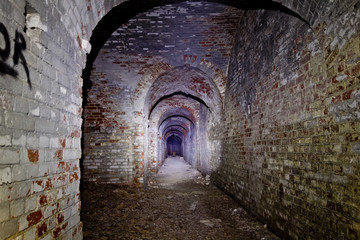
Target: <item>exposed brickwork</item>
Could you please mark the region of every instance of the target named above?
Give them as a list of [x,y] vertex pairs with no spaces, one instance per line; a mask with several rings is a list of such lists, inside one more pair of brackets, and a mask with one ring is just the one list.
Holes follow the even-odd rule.
[[[223,96],[226,84],[226,70],[236,26],[243,12],[236,8],[228,7],[223,5],[204,2],[190,3],[168,4],[164,6],[155,8],[150,11],[140,14],[119,28],[110,38],[105,44],[105,48],[113,52],[118,52],[132,56],[138,54],[151,57],[158,56],[165,58],[167,63],[173,66],[180,66],[187,65],[201,69],[213,78]],[[136,68],[141,68],[140,73],[150,67],[145,59],[138,61]],[[127,64],[129,57],[125,57],[126,61],[122,60],[122,66],[131,69]],[[146,67],[141,69],[142,66]]]
[[[359,35],[355,35],[345,44],[333,44],[338,35],[344,33],[340,30],[330,37],[325,29],[337,28],[337,19],[327,20],[316,26],[315,33],[298,20],[285,15],[261,11],[247,12],[240,26],[230,64],[228,88],[225,105],[225,132],[223,161],[216,180],[221,187],[238,199],[252,212],[268,223],[270,227],[286,238],[303,239],[308,237],[316,239],[320,238],[355,239],[359,237],[358,193],[360,186],[358,180],[358,166],[359,154],[356,147],[359,128],[359,100],[357,92],[359,88],[358,63]],[[354,18],[354,22],[359,22],[359,18]]]
[[37,163],[39,160],[39,150],[28,150],[28,157],[29,161],[33,163]]
[[[314,238],[359,239],[359,153],[360,41],[359,0],[329,1],[306,1],[288,0],[262,1],[255,8],[271,8],[277,6],[280,10],[297,16],[297,19],[275,11],[244,11],[236,7],[254,8],[253,0],[199,2],[170,0],[165,2],[148,0],[68,1],[5,0],[0,3],[0,239],[82,239],[82,224],[80,220],[80,177],[87,181],[141,184],[145,181],[147,171],[158,167],[166,153],[166,139],[173,134],[183,139],[184,157],[204,173],[221,167],[213,177],[221,187],[238,199],[252,212],[285,238],[299,239]],[[104,43],[99,35],[108,36],[119,27],[99,54],[91,78],[92,88],[83,90],[82,70]],[[173,76],[184,77],[169,89],[167,84],[158,83],[171,71],[179,71]],[[191,95],[192,100],[185,100],[177,95],[164,99],[162,93],[171,94],[178,91]],[[81,137],[84,137],[84,157],[82,173],[80,173]],[[82,94],[87,95],[87,104],[83,110]],[[84,133],[81,128],[84,109]],[[311,27],[304,23],[299,18],[306,20]]]
[[[67,213],[64,222],[68,225],[57,236],[65,238],[76,229],[77,233],[73,235],[73,239],[81,239],[81,229],[79,205],[79,188],[80,176],[79,161],[81,154],[80,144],[81,130],[81,109],[82,99],[80,93],[82,86],[81,69],[85,62],[85,53],[76,43],[72,37],[72,31],[68,27],[81,19],[76,19],[77,10],[68,13],[68,6],[63,6],[64,2],[24,1],[1,1],[0,6],[1,37],[0,118],[0,239],[37,239],[41,237],[48,239],[54,238],[53,232],[61,225],[54,220],[59,213]],[[70,23],[67,27],[64,22]],[[9,46],[5,45],[8,39]]]
[[[91,75],[92,87],[88,92],[87,103],[84,114],[85,124],[84,153],[85,153],[83,178],[88,181],[123,183],[133,183],[135,179],[141,179],[145,171],[153,171],[159,167],[165,153],[166,132],[158,132],[159,120],[164,112],[160,110],[155,114],[157,119],[150,119],[150,123],[145,125],[143,117],[149,118],[149,114],[155,107],[160,109],[165,107],[158,104],[164,96],[170,96],[175,93],[182,93],[197,98],[195,102],[196,107],[177,103],[179,109],[183,108],[192,113],[199,110],[199,101],[211,108],[213,112],[214,124],[219,124],[225,88],[225,74],[226,68],[236,25],[242,11],[238,9],[211,3],[183,3],[156,8],[148,12],[140,14],[119,28],[104,45],[94,64],[95,68]],[[194,148],[186,146],[190,150],[185,154],[193,164],[201,169],[199,160],[211,162],[211,152],[206,143],[202,147],[203,151],[196,160],[190,153],[194,153]],[[195,134],[194,139],[205,135],[206,130],[213,124],[206,125],[207,118],[202,118],[203,128],[201,133],[192,129]],[[202,141],[190,140],[186,142],[198,144]],[[164,101],[167,107],[175,104]],[[176,29],[170,27],[176,20]],[[148,146],[144,147],[144,140],[148,142]],[[158,134],[164,142],[159,142]],[[148,124],[150,129],[144,131]],[[194,36],[195,32],[202,33]],[[196,126],[201,123],[193,122]],[[188,53],[190,46],[192,53]]]
[[[141,124],[143,120],[135,111],[132,106],[131,99],[131,89],[125,84],[110,84],[106,75],[99,73],[93,74],[93,87],[88,93],[88,99],[84,114],[85,118],[84,127],[84,139],[85,145],[84,152],[85,156],[84,163],[84,179],[89,181],[127,183],[132,183],[135,177],[138,178],[142,177],[142,171],[139,167],[139,162],[142,162],[142,157],[138,158],[141,152],[137,151],[137,143],[142,141],[135,139],[143,137],[143,129],[136,126],[136,119]],[[140,146],[144,146],[142,142]]]

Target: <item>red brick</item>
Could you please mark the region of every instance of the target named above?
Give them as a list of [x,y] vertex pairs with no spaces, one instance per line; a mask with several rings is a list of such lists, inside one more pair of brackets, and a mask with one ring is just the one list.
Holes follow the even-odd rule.
[[63,150],[57,150],[54,155],[54,159],[60,161],[64,160],[63,159]]
[[336,103],[341,101],[341,95],[336,96],[332,97],[332,103]]
[[28,157],[29,161],[33,163],[37,163],[39,160],[39,150],[28,150]]
[[77,181],[79,178],[78,174],[76,173],[78,172],[73,172],[73,173],[69,175],[69,181],[72,182]]
[[37,236],[40,237],[44,235],[47,231],[48,230],[48,226],[47,226],[46,222],[44,222],[40,224],[37,226]]
[[59,225],[63,223],[64,219],[65,219],[63,214],[59,213],[57,217],[57,222]]
[[351,93],[352,95],[353,90],[350,90],[344,93],[343,94],[342,98],[344,99],[342,100],[347,100],[351,98]]
[[53,231],[53,236],[54,238],[58,238],[61,234],[67,227],[68,226],[68,222],[65,222],[62,226],[58,227],[54,230]]
[[359,63],[354,67],[352,68],[351,72],[353,76],[358,76],[360,72],[360,63]]
[[42,210],[38,210],[36,211],[31,213],[27,216],[28,226],[31,226],[37,223],[42,219],[43,215],[41,211]]
[[63,139],[59,138],[59,142],[63,149],[64,148],[66,147],[66,139]]
[[39,197],[39,202],[40,206],[43,206],[47,204],[48,203],[47,196],[44,194]]
[[81,132],[79,130],[75,130],[77,131],[73,131],[71,134],[71,137],[74,138],[80,138],[81,136]]

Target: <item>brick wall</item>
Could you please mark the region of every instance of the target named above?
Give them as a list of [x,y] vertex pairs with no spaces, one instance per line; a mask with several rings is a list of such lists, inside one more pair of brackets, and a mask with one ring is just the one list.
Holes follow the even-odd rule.
[[284,14],[268,11],[248,11],[240,23],[231,58],[225,104],[225,130],[222,163],[218,171],[214,176],[218,185],[237,199],[251,212],[267,223],[269,227],[285,238],[298,239],[313,238],[355,239],[360,237],[359,218],[359,153],[358,149],[359,115],[359,45],[360,41],[358,8],[338,2],[327,6],[330,15],[311,20],[316,23],[311,28],[298,19]]
[[81,69],[84,64],[85,52],[73,37],[66,25],[78,21],[71,18],[77,14],[75,9],[61,20],[62,10],[69,9],[63,6],[63,2],[56,4],[52,2],[47,4],[41,1],[1,1],[0,6],[1,47],[0,88],[0,240],[11,236],[15,239],[30,239],[63,237],[69,239],[80,239],[82,225],[80,221],[80,195],[79,191],[80,175],[79,161],[81,154],[80,148],[82,103],[81,92],[82,86]]
[[94,72],[92,80],[93,84],[91,90],[89,90],[84,115],[84,144],[83,176],[85,181],[95,181],[101,183],[133,183],[136,177],[142,176],[141,167],[137,158],[138,153],[137,148],[143,148],[143,141],[139,140],[143,134],[143,120],[133,108],[131,100],[131,91],[127,85],[112,84],[108,82],[107,76]]
[[122,1],[107,1],[107,6],[100,2],[90,1],[47,1],[21,0],[17,1],[8,0],[0,2],[0,41],[1,45],[0,74],[0,239],[11,237],[11,239],[48,239],[55,238],[82,239],[82,225],[80,221],[80,194],[79,190],[80,172],[82,108],[82,71],[86,61],[86,55],[90,50],[89,39],[96,24],[110,9]]

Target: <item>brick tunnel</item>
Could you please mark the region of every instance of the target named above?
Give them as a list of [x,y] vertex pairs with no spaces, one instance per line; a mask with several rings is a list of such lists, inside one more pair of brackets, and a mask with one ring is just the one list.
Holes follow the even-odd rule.
[[[84,221],[81,216],[81,205],[85,205],[83,184],[101,188],[118,186],[144,190],[150,188],[167,158],[181,159],[202,176],[211,179],[211,185],[228,196],[279,237],[283,239],[360,239],[360,233],[360,22],[360,1],[302,0],[153,0],[65,1],[4,0],[0,4],[0,239],[92,239],[82,233]],[[108,197],[109,206],[117,200]],[[137,203],[144,203],[145,199],[137,199]],[[176,197],[164,197],[170,201]]]

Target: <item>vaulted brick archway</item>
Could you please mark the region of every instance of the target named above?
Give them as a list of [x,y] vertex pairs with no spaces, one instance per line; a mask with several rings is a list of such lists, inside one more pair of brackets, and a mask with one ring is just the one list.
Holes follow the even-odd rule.
[[150,117],[148,127],[148,143],[147,147],[148,155],[148,162],[149,174],[156,172],[168,155],[167,148],[167,138],[174,134],[182,139],[183,154],[182,155],[189,163],[195,166],[195,144],[196,130],[198,123],[199,103],[194,100],[186,99],[186,97],[180,96],[175,96],[165,100],[161,103],[159,103],[158,107],[154,110],[154,114]]
[[[166,5],[180,4],[186,1],[182,0],[169,0],[165,1],[151,0],[116,0],[112,2],[107,2],[103,8],[106,14],[98,22],[94,28],[89,41],[92,47],[91,51],[87,57],[86,66],[83,73],[84,78],[88,79],[94,61],[102,46],[119,27],[128,20],[136,16],[137,14],[149,11],[152,9]],[[291,0],[282,2],[278,1],[274,1],[260,0],[255,2],[248,0],[235,1],[227,0],[223,1],[215,0],[207,0],[206,2],[230,6],[235,8],[247,10],[260,9],[266,9],[280,11],[294,16],[305,21],[309,19],[317,20],[312,16],[307,16],[310,18],[305,18],[302,14],[309,14],[303,10],[298,4],[293,4]],[[318,6],[318,4],[312,4],[309,2],[308,6]],[[322,9],[320,5],[318,9]],[[202,2],[198,5],[201,6]],[[91,84],[89,81],[87,84]],[[192,55],[189,56],[191,59]]]
[[[213,1],[140,0],[68,1],[5,0],[0,2],[0,53],[0,238],[51,238],[82,239],[82,226],[80,215],[80,181],[94,181],[100,184],[113,183],[140,185],[146,181],[145,176],[165,153],[162,139],[175,135],[183,139],[184,157],[196,167],[206,173],[208,169],[214,183],[237,200],[278,234],[287,239],[313,238],[356,239],[360,237],[359,220],[359,68],[360,17],[358,0],[330,1],[265,0]],[[211,98],[201,93],[202,88],[189,91],[189,85],[178,82],[179,90],[166,92],[162,100],[160,91],[153,100],[146,100],[149,90],[158,79],[170,72],[182,70],[194,74],[204,74],[215,94]],[[197,162],[197,153],[207,157],[209,162]],[[209,163],[219,163],[213,169]]]
[[[226,82],[225,74],[233,35],[241,10],[229,6],[208,2],[189,3],[180,1],[170,5],[155,7],[146,12],[140,13],[119,27],[109,38],[98,54],[91,77],[92,85],[88,92],[85,110],[85,129],[92,129],[94,124],[98,125],[98,130],[89,130],[94,139],[111,138],[112,143],[129,152],[126,157],[121,159],[115,154],[106,161],[115,162],[120,165],[126,161],[128,165],[127,173],[120,173],[123,168],[117,168],[104,160],[100,160],[100,155],[95,156],[87,155],[84,160],[84,179],[100,181],[129,182],[129,170],[136,181],[143,182],[151,168],[151,164],[157,166],[163,161],[158,152],[156,135],[158,123],[148,122],[157,108],[157,112],[165,111],[170,105],[166,103],[161,105],[162,101],[170,99],[174,96],[183,96],[189,100],[180,98],[180,102],[176,103],[180,108],[184,107],[191,112],[198,111],[199,119],[196,124],[197,134],[204,139],[199,140],[197,136],[193,134],[195,145],[194,149],[199,149],[196,157],[191,157],[194,166],[198,166],[204,173],[208,173],[215,168],[213,162],[219,162],[220,146],[220,139],[207,140],[207,132],[219,127],[221,121]],[[96,113],[87,124],[87,117],[101,110],[93,107],[107,104],[107,108],[120,109],[113,115]],[[124,134],[124,129],[130,129],[126,134],[134,133],[127,142],[120,144],[120,135]],[[85,135],[85,152],[88,146],[98,152],[106,151],[102,146],[96,147],[90,145]],[[109,122],[115,122],[124,125],[116,130],[105,125]],[[175,29],[170,29],[169,24],[173,22],[172,18],[176,16],[179,26]],[[192,108],[190,101],[197,102],[197,108]],[[110,164],[113,168],[109,173],[107,169]],[[96,161],[101,165],[104,167],[96,167]],[[200,32],[198,36],[194,35],[195,31]],[[131,150],[136,145],[136,151]],[[100,121],[93,121],[94,117]],[[199,159],[204,159],[201,164]],[[126,119],[130,117],[131,121]]]
[[[312,135],[317,143],[310,146],[304,140],[308,126],[326,127],[332,124],[332,117],[327,117],[330,110],[334,114],[339,110],[343,116],[347,110],[328,105],[352,96],[354,85],[348,91],[335,96],[331,90],[329,78],[344,79],[349,75],[353,84],[355,76],[348,71],[354,67],[351,63],[346,73],[343,65],[338,65],[339,77],[331,73],[336,67],[340,49],[346,49],[358,31],[354,21],[346,23],[348,19],[356,19],[358,9],[354,0],[345,5],[349,8],[348,14],[335,17],[341,10],[340,3],[321,3],[309,2],[300,5],[297,1],[272,2],[266,5],[264,0],[249,6],[249,1],[240,1],[235,4],[229,2],[209,1],[194,2],[174,1],[164,5],[150,1],[128,15],[124,14],[123,25],[106,24],[108,18],[113,18],[132,2],[120,4],[99,22],[98,29],[109,29],[107,37],[99,38],[95,29],[92,42],[95,55],[90,54],[88,64],[92,64],[91,56],[98,55],[94,65],[95,82],[100,83],[112,78],[118,82],[103,85],[105,89],[120,89],[131,113],[124,113],[123,119],[130,117],[135,125],[125,124],[132,136],[128,149],[137,148],[124,154],[134,161],[129,168],[130,178],[124,178],[146,183],[146,177],[157,169],[166,155],[166,139],[173,134],[183,139],[191,135],[191,145],[184,144],[184,158],[204,173],[212,173],[212,179],[225,191],[234,196],[246,206],[248,210],[285,236],[298,236],[302,230],[293,227],[297,223],[280,224],[289,215],[297,215],[296,210],[289,212],[286,203],[294,207],[292,192],[295,181],[325,180],[328,175],[317,168],[317,163],[309,159],[328,159],[329,155],[320,153],[319,139],[327,139],[327,135]],[[198,90],[189,85],[193,76],[204,74],[215,95],[209,97],[200,77]],[[273,202],[281,203],[276,207],[286,213],[277,214],[270,211]],[[195,116],[192,125],[184,117]],[[160,119],[172,111],[167,122]],[[301,202],[313,201],[302,195]],[[348,48],[343,56],[353,56]],[[286,131],[295,131],[295,135],[291,136]],[[335,84],[340,88],[341,82],[337,80]],[[337,115],[338,123],[344,119]],[[335,21],[337,26],[328,28]],[[198,162],[198,158],[209,160]],[[302,168],[296,164],[309,166]],[[339,176],[338,181],[346,180]],[[311,232],[314,237],[319,233]],[[311,154],[309,149],[316,149]],[[331,148],[333,143],[326,145]]]
[[[145,114],[149,116],[148,131],[148,140],[149,144],[144,146],[146,150],[149,146],[148,156],[145,154],[145,165],[149,160],[151,165],[159,166],[167,155],[165,151],[168,132],[172,132],[172,128],[168,128],[169,123],[176,128],[179,126],[172,124],[175,118],[179,118],[183,120],[181,125],[186,129],[183,135],[184,150],[183,151],[184,159],[194,167],[206,174],[214,170],[216,165],[214,161],[219,158],[217,150],[211,149],[211,144],[206,138],[209,129],[220,124],[222,116],[222,102],[218,86],[204,73],[197,69],[185,66],[174,68],[160,75],[152,84],[148,91],[145,101]],[[159,137],[157,142],[155,136]]]

